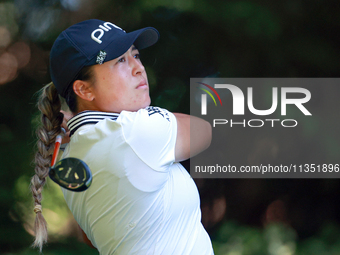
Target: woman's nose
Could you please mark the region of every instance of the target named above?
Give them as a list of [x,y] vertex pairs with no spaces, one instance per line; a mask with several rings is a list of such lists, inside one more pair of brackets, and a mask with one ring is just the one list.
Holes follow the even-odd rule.
[[133,75],[136,75],[145,71],[145,69],[143,65],[140,60],[141,59],[138,59],[132,56],[130,61],[132,68]]

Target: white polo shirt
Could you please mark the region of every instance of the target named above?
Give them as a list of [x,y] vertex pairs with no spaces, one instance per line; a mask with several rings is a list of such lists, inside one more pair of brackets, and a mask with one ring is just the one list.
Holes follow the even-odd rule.
[[119,114],[90,111],[83,112],[75,116],[67,123],[71,133],[71,140],[65,150],[63,157],[78,157],[87,163],[93,173],[93,182],[89,189],[83,192],[73,192],[63,189],[65,199],[76,220],[94,245],[102,255],[115,254],[128,255],[132,254],[196,255],[209,255],[213,254],[211,241],[201,222],[200,200],[197,188],[191,177],[181,164],[175,162],[175,145],[177,133],[177,124],[175,116],[166,110],[156,107],[150,107],[134,112],[123,111]]

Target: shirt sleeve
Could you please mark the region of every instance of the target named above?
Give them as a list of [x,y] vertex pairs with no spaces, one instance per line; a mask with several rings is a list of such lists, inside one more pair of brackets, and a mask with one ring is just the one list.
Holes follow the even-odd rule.
[[170,112],[164,109],[157,107],[148,107],[135,112],[122,112],[120,115],[119,121],[122,125],[124,138],[140,159],[153,169],[157,171],[167,171],[169,167],[175,160],[175,148],[177,133],[177,126],[176,117]]

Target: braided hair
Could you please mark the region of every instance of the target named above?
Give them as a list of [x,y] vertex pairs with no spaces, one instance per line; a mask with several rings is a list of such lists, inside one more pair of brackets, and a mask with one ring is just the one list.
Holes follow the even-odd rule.
[[34,201],[34,211],[36,214],[35,223],[34,227],[36,236],[32,247],[38,247],[41,252],[43,244],[47,242],[47,224],[42,214],[41,199],[42,201],[42,190],[49,172],[49,168],[53,152],[56,136],[61,133],[61,126],[63,119],[63,114],[60,112],[61,106],[60,100],[56,89],[53,83],[49,83],[40,91],[42,92],[37,103],[38,108],[41,112],[41,126],[35,131],[38,138],[37,145],[37,151],[35,157],[35,174],[31,180],[31,189]]
[[[42,88],[38,101],[37,106],[41,113],[40,119],[42,124],[37,128],[36,133],[38,139],[37,142],[37,151],[35,155],[35,174],[31,180],[31,189],[34,201],[34,211],[36,215],[34,227],[35,235],[35,239],[32,246],[39,248],[41,253],[43,245],[47,242],[48,233],[47,230],[47,222],[43,216],[41,203],[42,199],[42,190],[49,172],[49,168],[51,163],[56,138],[61,132],[61,123],[62,125],[64,115],[60,112],[61,108],[61,101],[56,88],[52,82]],[[66,102],[71,112],[75,113],[78,111],[77,98],[76,94],[70,85],[65,97]],[[77,76],[76,80],[91,81],[93,85],[95,81],[91,65],[83,68]]]

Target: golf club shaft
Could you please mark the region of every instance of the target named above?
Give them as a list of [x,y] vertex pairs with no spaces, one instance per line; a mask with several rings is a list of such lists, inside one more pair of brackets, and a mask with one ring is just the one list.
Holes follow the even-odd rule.
[[62,140],[62,135],[58,135],[56,138],[55,146],[54,151],[52,157],[51,163],[51,167],[53,167],[55,165],[56,161],[59,151]]

